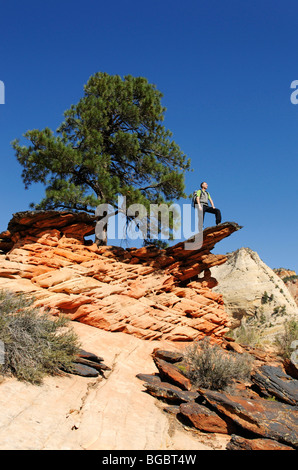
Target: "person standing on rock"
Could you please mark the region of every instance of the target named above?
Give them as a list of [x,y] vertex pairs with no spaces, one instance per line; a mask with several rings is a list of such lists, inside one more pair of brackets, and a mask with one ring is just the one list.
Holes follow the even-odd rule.
[[[198,208],[199,222],[199,230],[202,230],[203,226],[204,218],[206,212],[215,214],[216,224],[217,225],[221,223],[221,211],[217,208],[216,208],[210,195],[208,191],[207,192],[208,185],[206,182],[202,182],[200,186],[202,188],[197,191],[196,204]],[[209,204],[210,201],[211,207]]]

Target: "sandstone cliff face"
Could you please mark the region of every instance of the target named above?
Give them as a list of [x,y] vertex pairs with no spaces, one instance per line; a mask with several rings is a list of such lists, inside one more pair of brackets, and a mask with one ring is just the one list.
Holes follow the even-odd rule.
[[[222,295],[211,290],[217,284],[210,274],[210,268],[226,262],[227,257],[210,253],[216,243],[241,228],[235,223],[226,223],[205,230],[202,248],[186,251],[183,242],[164,250],[157,249],[151,246],[138,249],[125,249],[110,246],[100,247],[85,241],[84,236],[94,233],[95,219],[90,215],[51,211],[28,211],[15,214],[9,224],[7,230],[0,235],[1,262],[0,269],[0,288],[35,296],[37,306],[49,309],[49,313],[55,315],[62,313],[77,321],[111,332],[124,332],[143,339],[152,340],[189,341],[209,336],[218,343],[229,328],[229,319],[224,307]],[[197,279],[199,273],[204,277]]]
[[274,269],[274,272],[282,279],[295,301],[297,306],[298,306],[298,277],[295,271],[282,268],[277,268],[279,269]]
[[228,259],[224,265],[211,268],[212,275],[217,279],[218,284],[212,291],[222,294],[226,309],[232,317],[233,326],[238,326],[241,319],[246,316],[263,315],[272,323],[280,324],[284,322],[285,316],[292,315],[297,315],[297,307],[293,298],[286,286],[277,274],[262,261],[256,252],[248,248],[239,248],[241,249],[227,255]]

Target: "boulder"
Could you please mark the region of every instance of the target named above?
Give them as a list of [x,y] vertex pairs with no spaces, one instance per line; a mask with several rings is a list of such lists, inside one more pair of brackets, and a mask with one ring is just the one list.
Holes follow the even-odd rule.
[[182,361],[184,356],[183,355],[181,352],[177,351],[168,351],[159,349],[155,349],[153,352],[154,357],[159,358],[167,362],[174,363],[176,363]]
[[157,357],[154,357],[154,361],[158,369],[161,376],[162,377],[180,387],[184,390],[190,390],[192,386],[190,380],[181,373],[177,367],[173,364],[167,362]]
[[183,403],[180,406],[180,413],[189,420],[194,427],[199,430],[205,432],[214,433],[231,434],[235,430],[235,426],[232,421],[228,419],[226,420],[222,419],[217,413],[207,408],[207,407],[192,401],[193,402]]

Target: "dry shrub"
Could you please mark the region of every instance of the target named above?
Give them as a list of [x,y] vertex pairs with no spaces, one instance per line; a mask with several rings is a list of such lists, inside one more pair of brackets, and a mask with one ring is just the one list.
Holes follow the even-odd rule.
[[61,374],[62,370],[71,372],[73,365],[73,361],[78,352],[79,346],[77,337],[68,326],[68,320],[63,317],[54,318],[32,306],[34,300],[26,298],[25,296],[3,291],[0,295],[0,340],[4,346],[4,363],[0,365],[0,372],[4,375],[12,375],[19,379],[39,385],[45,375]]
[[252,358],[247,354],[242,354],[225,351],[217,345],[211,345],[208,337],[202,340],[194,343],[188,349],[185,356],[189,367],[188,376],[193,384],[199,387],[214,390],[222,390],[226,389],[236,380],[247,380],[250,376],[252,364]]

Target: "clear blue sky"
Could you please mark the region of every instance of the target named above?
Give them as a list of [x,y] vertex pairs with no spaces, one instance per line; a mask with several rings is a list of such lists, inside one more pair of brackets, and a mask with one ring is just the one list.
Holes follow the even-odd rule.
[[[297,198],[298,106],[291,103],[291,82],[298,79],[298,1],[236,0],[152,0],[148,2],[115,0],[111,2],[99,0],[52,0],[48,2],[37,0],[12,0],[0,3],[0,79],[5,85],[5,104],[0,105],[1,208],[0,217],[0,231],[6,229],[12,213],[28,209],[30,202],[39,202],[45,190],[38,184],[25,191],[21,177],[21,168],[15,157],[11,141],[30,129],[49,127],[55,130],[63,119],[63,112],[83,96],[83,86],[91,75],[99,71],[111,74],[144,76],[163,93],[163,105],[167,108],[165,126],[172,131],[174,139],[191,160],[194,172],[186,174],[186,192],[190,193],[203,181],[207,181],[215,204],[221,209],[224,221],[235,221],[245,227],[219,244],[213,252],[224,253],[245,246],[257,251],[262,260],[271,267],[284,267],[298,270],[297,245]],[[213,216],[207,215],[206,224],[214,225]]]

